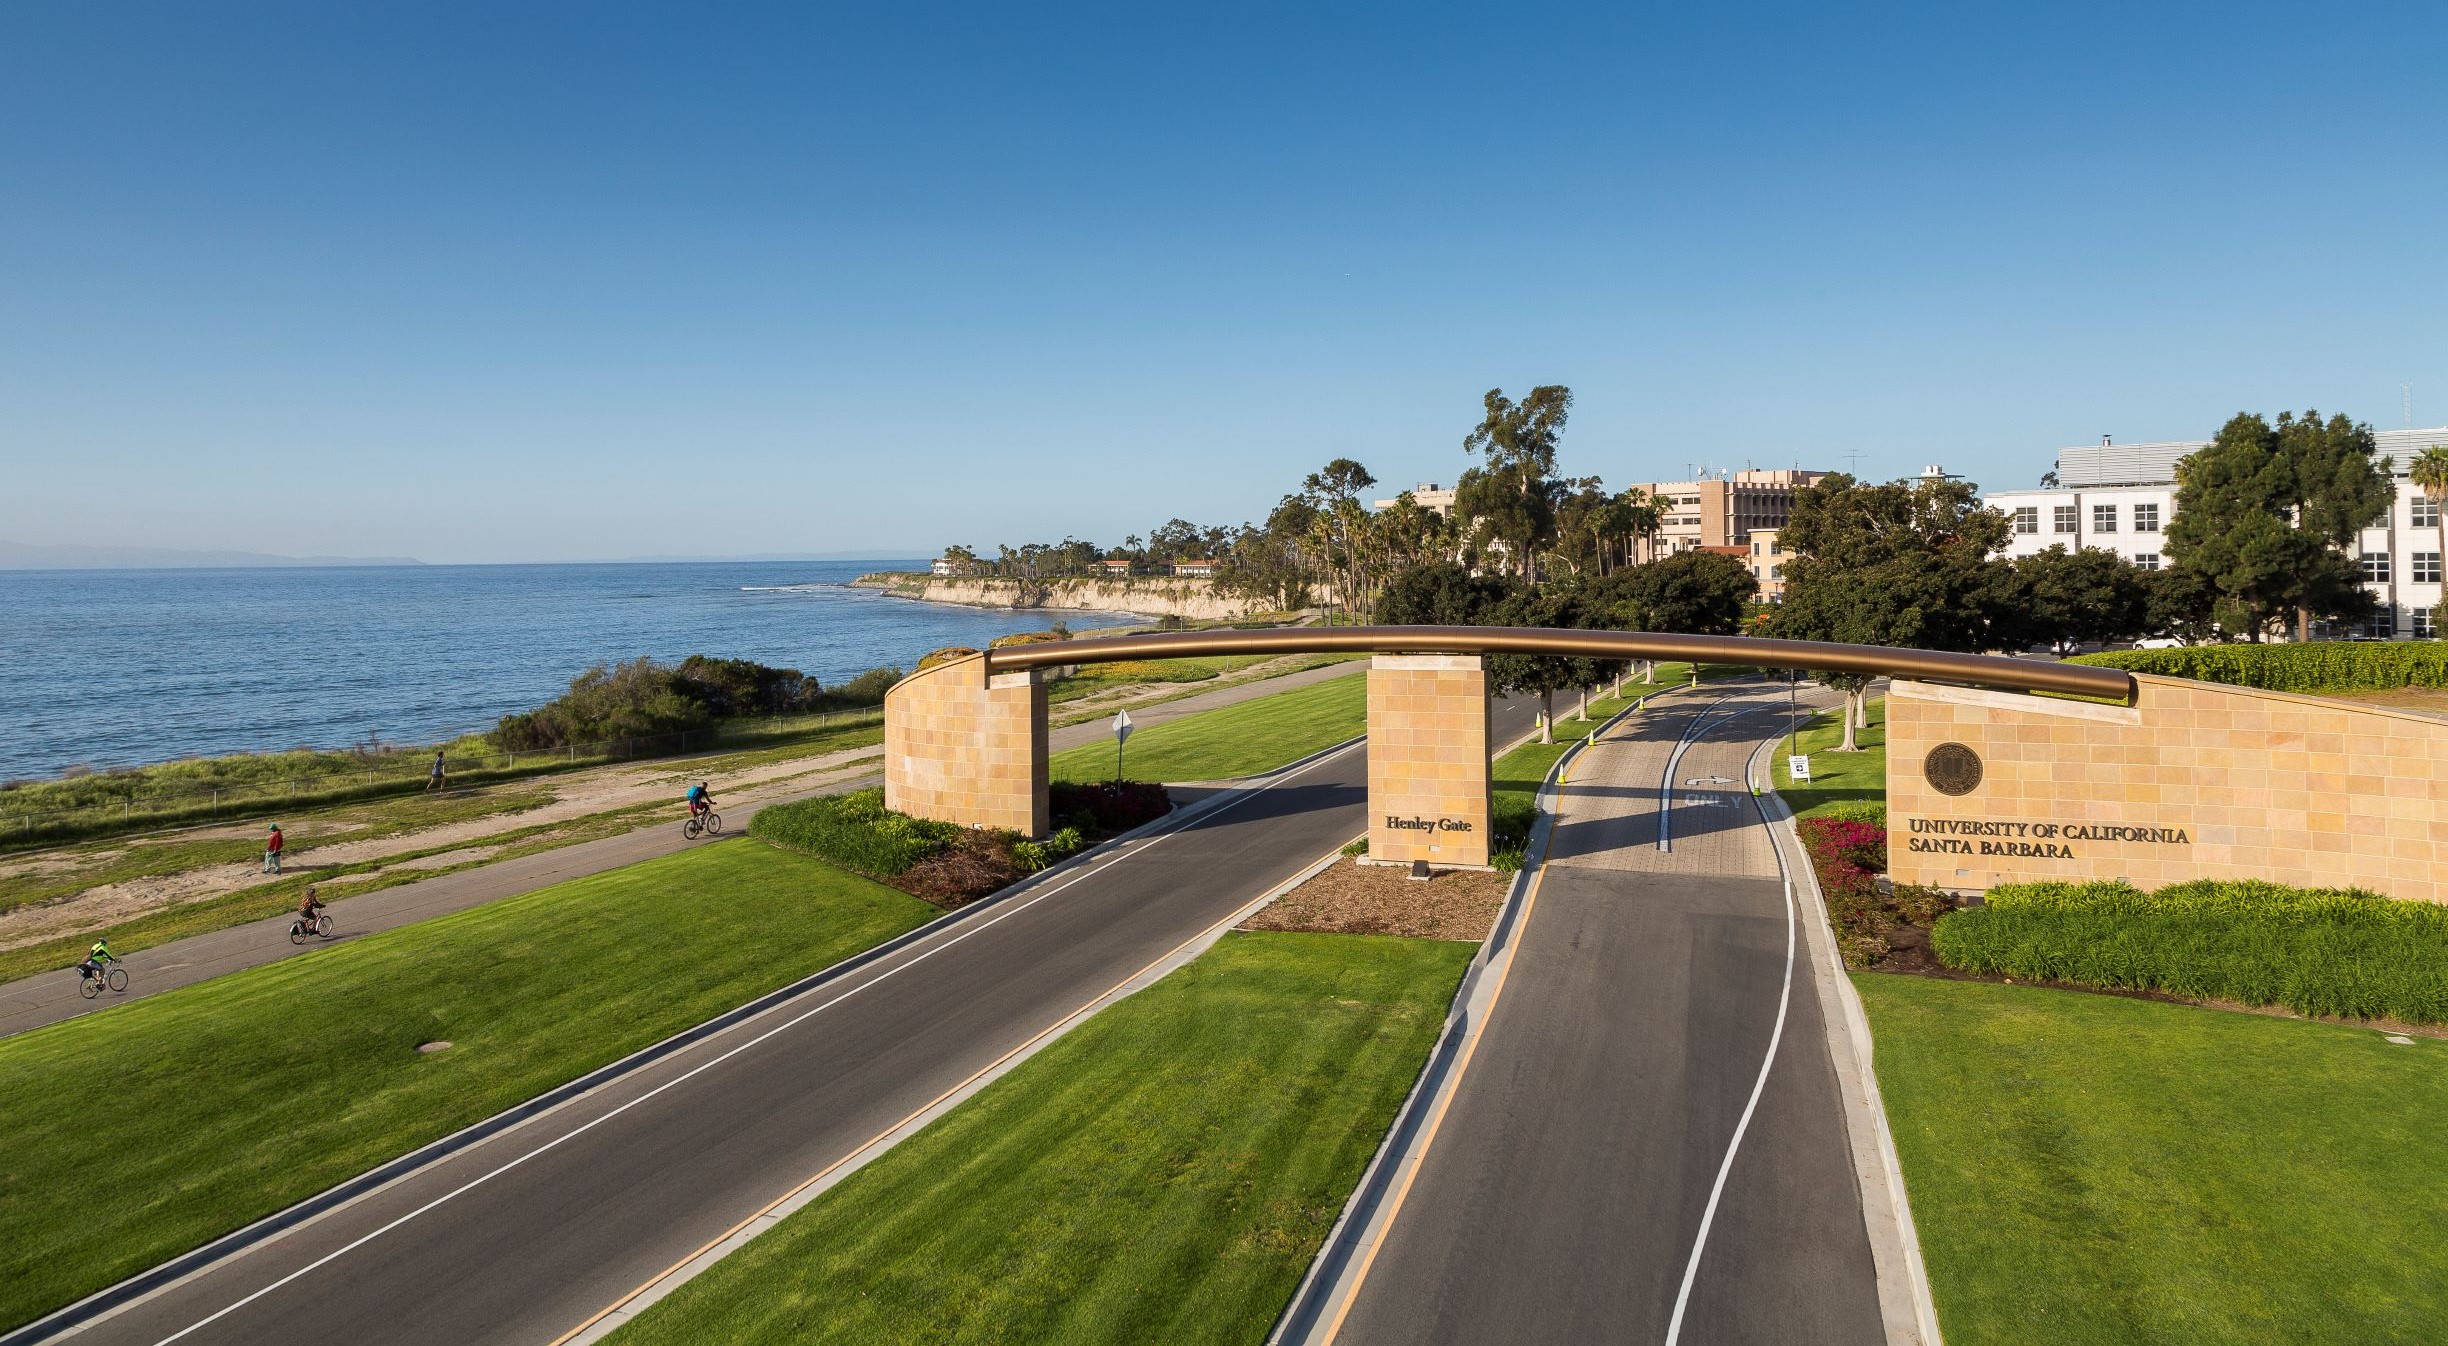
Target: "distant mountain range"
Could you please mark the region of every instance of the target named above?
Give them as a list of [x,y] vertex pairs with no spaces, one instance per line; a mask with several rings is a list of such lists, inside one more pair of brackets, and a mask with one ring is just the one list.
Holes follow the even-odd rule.
[[150,547],[71,544],[36,545],[0,540],[0,570],[307,567],[419,565],[423,563],[410,557],[349,557],[327,556],[297,557],[232,550],[198,550]]

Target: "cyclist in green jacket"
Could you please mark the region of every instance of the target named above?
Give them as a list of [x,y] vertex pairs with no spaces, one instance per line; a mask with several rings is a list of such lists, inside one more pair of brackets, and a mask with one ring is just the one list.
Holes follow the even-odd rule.
[[82,980],[89,980],[102,975],[107,964],[119,961],[108,947],[106,937],[93,943],[86,959],[77,966]]

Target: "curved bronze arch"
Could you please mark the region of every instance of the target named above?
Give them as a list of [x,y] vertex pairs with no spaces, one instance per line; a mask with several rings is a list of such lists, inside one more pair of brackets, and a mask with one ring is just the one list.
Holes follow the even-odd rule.
[[1888,647],[1761,638],[1545,628],[1446,626],[1367,626],[1359,627],[1245,629],[1152,633],[1084,640],[1030,643],[989,650],[985,656],[988,673],[1018,672],[1032,668],[1147,658],[1330,652],[1563,655],[1614,660],[1664,659],[1895,676],[2024,692],[2048,692],[2114,699],[2130,706],[2136,700],[2137,682],[2124,670],[2014,658]]

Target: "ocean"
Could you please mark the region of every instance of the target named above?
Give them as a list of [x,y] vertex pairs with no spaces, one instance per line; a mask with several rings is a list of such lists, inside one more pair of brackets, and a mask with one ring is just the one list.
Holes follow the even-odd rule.
[[0,571],[0,778],[46,778],[74,765],[102,768],[240,751],[344,746],[372,735],[404,744],[439,741],[549,700],[590,665],[647,655],[673,662],[694,652],[798,668],[830,684],[879,665],[910,667],[926,651],[1065,622],[1075,630],[1145,621],[1125,615],[996,611],[917,602],[846,587],[861,572],[924,568],[924,561],[455,566],[123,571]]

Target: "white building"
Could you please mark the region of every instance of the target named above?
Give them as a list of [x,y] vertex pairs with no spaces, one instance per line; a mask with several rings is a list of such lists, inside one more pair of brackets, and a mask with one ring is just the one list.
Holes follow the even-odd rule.
[[[2119,445],[2104,439],[2101,444],[2059,450],[2054,488],[1989,492],[1984,502],[2008,516],[2012,529],[2006,555],[2029,556],[2054,545],[2109,550],[2146,569],[2160,568],[2165,552],[2165,530],[2175,511],[2175,463],[2209,441]],[[2398,493],[2387,520],[2361,535],[2360,554],[2368,587],[2379,602],[2367,630],[2353,633],[2386,638],[2434,636],[2433,611],[2442,600],[2442,546],[2439,511],[2407,477],[2413,457],[2433,445],[2448,446],[2448,427],[2374,432],[2378,454],[2390,460]]]
[[[1433,482],[1421,482],[1409,492],[1417,506],[1440,515],[1451,515],[1458,488],[1444,486]],[[1373,506],[1378,512],[1392,508],[1400,500],[1398,496],[1374,501]]]

